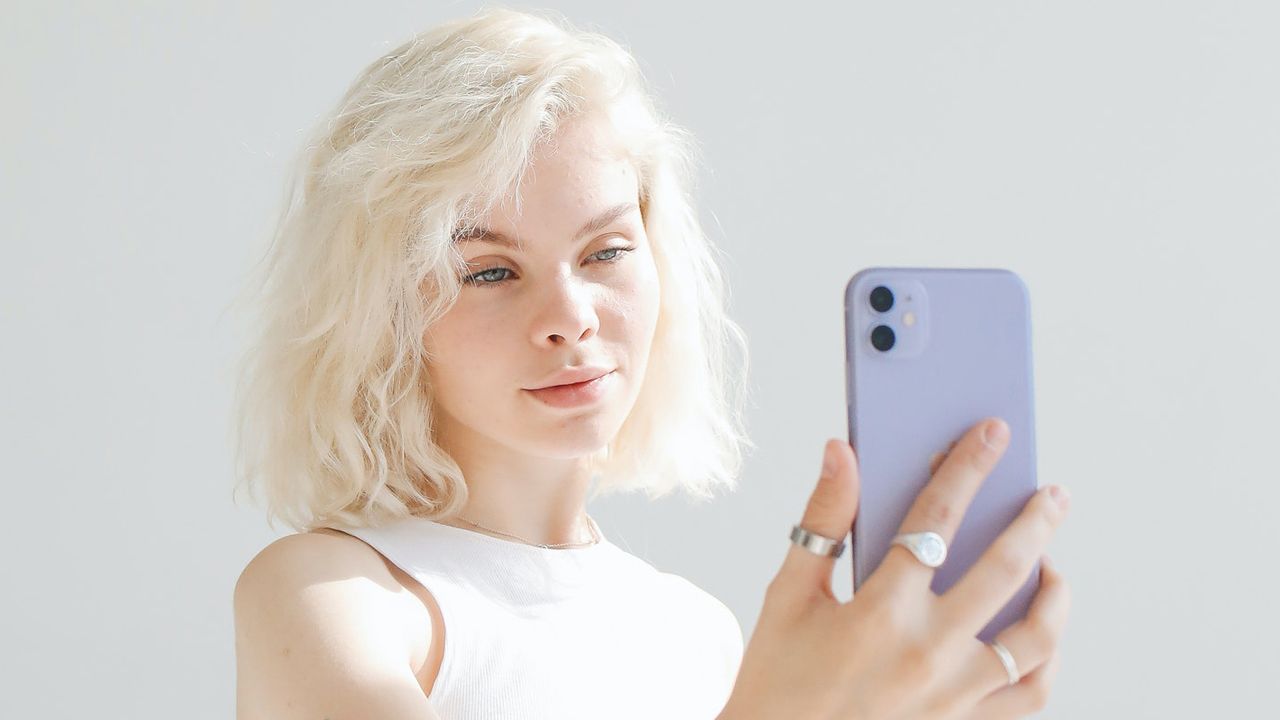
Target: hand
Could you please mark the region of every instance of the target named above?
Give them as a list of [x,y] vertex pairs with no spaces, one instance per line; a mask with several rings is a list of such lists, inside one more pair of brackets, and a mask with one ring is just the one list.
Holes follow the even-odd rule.
[[[940,597],[930,589],[934,570],[919,562],[906,548],[896,544],[848,602],[840,602],[830,589],[835,558],[819,556],[793,543],[782,566],[766,590],[762,612],[745,651],[735,686],[719,719],[858,720],[903,719],[938,720],[1019,718],[1044,706],[1057,665],[1057,647],[1069,610],[1068,584],[1041,554],[1069,506],[1065,490],[1053,485],[1040,489],[965,575]],[[950,543],[972,498],[1008,446],[1008,425],[997,418],[975,424],[942,460],[901,524],[901,532],[933,530]],[[806,530],[834,539],[847,536],[857,512],[859,487],[856,459],[847,441],[827,441],[823,472],[800,523]],[[996,636],[1013,656],[1023,678],[1013,686],[995,652],[975,636],[1024,583],[1037,559],[1041,559],[1040,586],[1026,617]],[[989,447],[982,434],[987,423],[998,429]],[[1050,491],[1062,491],[1060,504]]]

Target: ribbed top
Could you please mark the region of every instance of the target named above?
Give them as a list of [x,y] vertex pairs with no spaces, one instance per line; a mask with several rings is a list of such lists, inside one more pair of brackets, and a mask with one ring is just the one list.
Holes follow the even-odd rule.
[[442,720],[573,718],[714,718],[728,698],[741,658],[744,644],[738,621],[724,604],[681,576],[656,570],[652,565],[614,545],[604,534],[596,545],[570,548],[545,548],[419,518],[409,518],[376,528],[340,528],[362,539],[433,593],[446,626],[442,666],[428,697]]

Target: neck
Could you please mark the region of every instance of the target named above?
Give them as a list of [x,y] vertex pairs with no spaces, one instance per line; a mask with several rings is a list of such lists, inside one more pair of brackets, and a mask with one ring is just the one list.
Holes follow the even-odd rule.
[[526,542],[542,545],[557,545],[591,542],[595,537],[585,511],[585,500],[591,480],[586,457],[552,458],[531,456],[490,442],[461,442],[456,434],[441,433],[438,441],[459,465],[468,489],[467,501],[458,514],[439,521],[463,529],[483,531],[470,524],[476,523],[490,530],[515,536]]
[[506,540],[511,540],[554,549],[562,549],[591,546],[597,544],[602,538],[593,520],[584,515],[582,524],[583,530],[579,539],[558,543],[545,543],[532,541],[514,534],[492,529],[479,523],[476,523],[465,517],[457,516],[469,529],[491,535]]

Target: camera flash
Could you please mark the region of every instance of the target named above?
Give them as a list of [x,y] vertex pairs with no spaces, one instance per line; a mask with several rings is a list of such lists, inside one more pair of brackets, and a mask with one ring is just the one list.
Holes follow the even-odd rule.
[[908,327],[914,326],[916,319],[914,312],[908,311],[903,314],[902,319],[902,323]]

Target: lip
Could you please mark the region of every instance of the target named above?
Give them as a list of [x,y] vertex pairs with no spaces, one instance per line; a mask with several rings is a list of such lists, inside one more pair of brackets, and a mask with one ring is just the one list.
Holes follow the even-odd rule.
[[564,386],[577,384],[596,379],[612,372],[615,368],[588,365],[563,368],[547,378],[537,388],[525,388],[531,391],[535,390],[548,389],[558,386]]
[[537,389],[524,389],[527,393],[546,404],[554,407],[563,408],[579,407],[596,403],[604,397],[614,380],[614,372],[610,370],[593,378],[574,383],[563,384]]

